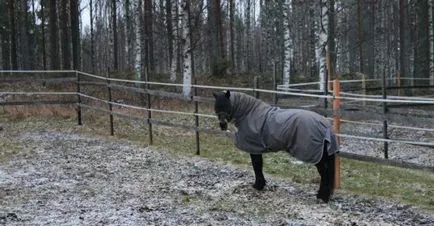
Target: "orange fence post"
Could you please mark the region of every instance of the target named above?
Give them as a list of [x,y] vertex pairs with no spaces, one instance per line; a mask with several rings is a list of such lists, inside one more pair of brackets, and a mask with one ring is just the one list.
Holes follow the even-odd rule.
[[[341,132],[340,131],[340,112],[339,114],[340,106],[340,99],[338,98],[340,95],[340,81],[336,79],[334,80],[333,81],[333,93],[334,97],[333,102],[333,107],[334,117],[333,123],[334,131],[336,134]],[[335,159],[335,181],[334,188],[340,188],[341,183],[340,170],[340,156],[336,154]],[[338,144],[340,144],[340,139],[338,136],[337,139]]]

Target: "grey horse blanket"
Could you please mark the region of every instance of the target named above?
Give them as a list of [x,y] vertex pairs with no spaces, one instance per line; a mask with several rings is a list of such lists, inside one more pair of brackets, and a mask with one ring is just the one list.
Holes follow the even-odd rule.
[[230,98],[232,105],[232,116],[234,124],[237,128],[235,143],[236,147],[243,151],[253,154],[259,154],[267,152],[273,152],[285,150],[292,156],[301,161],[316,164],[322,159],[324,145],[327,145],[327,151],[329,156],[337,152],[339,148],[337,144],[336,138],[332,131],[330,122],[324,117],[314,112],[296,109],[282,109],[278,107],[274,107],[264,102],[246,94],[237,92],[231,92]]

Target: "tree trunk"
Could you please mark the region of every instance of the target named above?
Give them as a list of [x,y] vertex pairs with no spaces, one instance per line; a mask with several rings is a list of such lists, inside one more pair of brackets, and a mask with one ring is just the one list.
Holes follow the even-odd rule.
[[[356,63],[358,62],[357,53],[359,50],[358,46],[359,44],[359,37],[358,20],[359,22],[358,15],[358,4],[353,4],[351,5],[350,5],[348,10],[347,17],[350,18],[348,22],[346,27],[348,31],[347,36],[347,44],[349,63],[349,69],[350,73],[353,73],[359,71],[359,65]],[[356,15],[356,19],[351,19],[355,16],[353,15]]]
[[234,25],[235,7],[235,0],[229,0],[230,14],[230,47],[231,71],[234,72],[235,67],[236,69],[235,62],[235,48]]
[[430,45],[430,85],[434,85],[434,0],[429,0],[429,17],[430,25],[429,29]]
[[131,5],[130,0],[125,0],[125,4],[124,6],[125,10],[126,36],[126,44],[127,42],[126,51],[126,56],[127,66],[128,70],[132,68],[133,66],[133,37],[134,33],[133,26],[133,21],[131,18],[131,9],[130,11]]
[[176,82],[177,77],[178,53],[178,30],[179,32],[178,23],[178,9],[179,9],[178,5],[178,1],[167,0],[167,4],[166,8],[167,12],[167,21],[168,39],[169,45],[170,75],[170,79],[172,82]]
[[[428,0],[420,0],[416,2],[417,24],[416,26],[417,32],[416,44],[414,62],[414,78],[429,78],[430,72],[430,53],[429,48],[430,44],[429,39],[429,25]],[[426,80],[416,80],[414,84],[426,84]]]
[[[38,56],[36,53],[37,42],[36,41],[36,34],[35,30],[37,17],[36,16],[35,2],[32,0],[31,2],[32,10],[30,15],[29,13],[31,19],[28,19],[27,36],[28,46],[28,50],[27,52],[30,59],[29,62],[29,68],[32,69],[37,69],[37,60]],[[26,8],[27,10],[27,5]]]
[[358,38],[359,59],[359,71],[362,73],[364,73],[364,61],[363,46],[364,42],[363,26],[363,15],[362,17],[363,2],[362,0],[358,0],[357,9],[357,18],[358,24],[357,28]]
[[[409,41],[410,37],[409,33],[408,14],[408,1],[406,0],[401,0],[399,1],[400,13],[400,19],[399,23],[400,25],[400,29],[399,34],[400,38],[400,77],[403,78],[407,78],[410,74],[409,67],[408,54],[410,51],[410,45]],[[404,80],[400,83],[404,85],[408,84],[409,80],[403,79]]]
[[95,58],[95,51],[94,34],[94,29],[93,12],[93,1],[91,0],[89,0],[90,14],[90,33],[91,51],[90,55],[91,59],[91,71],[93,75],[95,72],[95,65],[96,67]]
[[378,75],[374,75],[375,59],[375,53],[376,47],[375,45],[377,36],[375,30],[376,32],[375,26],[377,22],[376,23],[375,19],[376,1],[371,1],[369,5],[369,9],[367,19],[368,22],[366,35],[367,35],[366,51],[367,65],[367,70],[364,72],[373,78],[380,78],[380,76]]
[[328,23],[327,10],[327,5],[326,3],[321,1],[321,12],[319,20],[317,23],[318,24],[316,29],[317,33],[318,39],[316,50],[316,58],[318,59],[319,69],[319,87],[321,91],[322,91],[326,90],[327,84],[326,85],[327,66],[326,62],[327,46]]
[[290,22],[291,0],[285,0],[285,2],[283,10],[283,16],[284,22],[283,20],[284,32],[284,49],[283,70],[283,85],[287,87],[288,87],[290,83],[291,65],[291,59],[292,49],[290,31]]
[[335,0],[328,0],[328,14],[327,12],[328,20],[328,45],[327,43],[329,58],[329,79],[338,79],[338,76],[336,72],[336,65],[335,36]]
[[12,70],[17,70],[18,68],[18,64],[17,45],[17,31],[15,21],[16,23],[15,12],[15,1],[13,0],[9,0],[9,17],[10,23],[11,41],[11,58]]
[[25,24],[21,25],[21,44],[20,42],[21,48],[21,57],[20,59],[22,68],[25,69],[34,69],[34,63],[33,65],[34,60],[33,49],[34,49],[33,44],[34,43],[33,36],[31,30],[34,24],[30,12],[30,7],[28,3],[28,1],[23,1],[21,6],[21,14],[24,14],[22,19],[21,20]]
[[119,70],[118,55],[118,46],[117,27],[117,6],[116,1],[118,0],[112,0],[112,11],[111,9],[112,15],[113,41],[113,63],[114,63],[113,68],[116,72],[117,71]]
[[50,13],[50,53],[51,69],[60,69],[59,55],[58,40],[58,36],[57,15],[57,1],[55,0],[50,0],[50,7],[49,5]]
[[[319,82],[321,79],[319,76],[319,65],[317,59],[318,59],[317,54],[317,48],[319,48],[318,42],[316,40],[317,35],[316,34],[318,29],[320,28],[316,25],[318,24],[318,20],[315,16],[316,12],[315,8],[316,4],[315,2],[310,2],[309,7],[309,38],[309,58],[309,71],[310,69],[309,77],[312,78],[319,78]],[[321,90],[322,85],[320,81],[319,88]]]
[[135,42],[135,54],[134,52],[135,58],[135,65],[134,63],[135,74],[136,80],[141,80],[142,62],[142,47],[141,49],[142,42],[141,35],[142,31],[141,27],[142,23],[141,21],[142,11],[142,6],[141,1],[136,1],[135,4],[136,13],[135,18],[135,33],[136,37]]
[[176,73],[174,74],[172,74],[171,65],[172,67],[173,53],[173,39],[174,41],[173,34],[173,25],[172,20],[173,22],[172,15],[172,1],[170,0],[166,0],[165,11],[166,9],[166,28],[167,36],[168,50],[169,70],[170,76],[170,80],[174,83],[176,80]]
[[79,27],[79,17],[78,0],[70,0],[70,4],[71,30],[72,41],[73,69],[76,70],[80,70],[80,63],[79,58],[80,60],[80,50],[79,52],[80,45],[80,41],[79,32],[80,34]]
[[69,32],[68,21],[68,14],[67,10],[68,0],[62,0],[61,5],[61,11],[62,9],[60,23],[61,21],[62,47],[62,51],[63,61],[62,68],[65,69],[71,69],[70,66],[70,42],[69,38],[70,36],[68,30]]
[[212,75],[218,76],[222,76],[225,72],[222,70],[224,55],[223,34],[222,27],[220,1],[221,0],[208,0],[208,24],[209,46],[210,62]]
[[[247,7],[245,12],[246,24],[246,28],[245,41],[244,39],[245,45],[245,55],[244,60],[245,62],[244,67],[245,65],[245,69],[249,74],[251,71],[251,45],[251,0],[246,0],[246,7]],[[284,28],[284,32],[285,30],[287,28]],[[283,49],[286,51],[286,48]],[[285,0],[286,3],[287,0]],[[286,20],[285,17],[284,20]]]
[[[10,47],[10,25],[9,16],[3,16],[2,18],[1,16],[0,33],[1,42],[2,56],[2,67],[0,67],[4,70],[8,70],[11,68]],[[0,11],[1,15],[8,15],[8,11],[6,11],[10,8],[8,6],[9,2],[5,2],[5,7],[0,8]]]
[[181,6],[180,4],[181,9],[182,23],[182,41],[181,39],[183,54],[183,93],[185,97],[190,97],[191,95],[192,73],[191,57],[190,28],[188,25],[189,17],[189,0],[181,0]]
[[146,69],[151,72],[154,72],[155,68],[153,52],[153,44],[154,46],[153,39],[153,11],[152,0],[145,0],[144,3],[144,7],[145,31],[144,36],[145,34],[145,59]]
[[225,53],[224,38],[224,34],[223,30],[221,14],[222,14],[220,4],[221,4],[220,0],[213,0],[215,1],[215,5],[214,10],[215,8],[215,13],[217,30],[218,39],[219,49],[219,55],[222,60],[225,59]]
[[43,70],[46,70],[47,68],[47,59],[46,48],[45,41],[46,43],[45,30],[45,3],[47,3],[43,0],[40,1],[41,9],[41,30],[42,42],[41,46],[42,50]]

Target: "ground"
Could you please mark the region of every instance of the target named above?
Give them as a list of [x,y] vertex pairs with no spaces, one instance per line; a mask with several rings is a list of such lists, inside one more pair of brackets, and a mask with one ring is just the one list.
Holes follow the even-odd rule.
[[338,191],[329,204],[320,203],[314,198],[318,184],[300,184],[283,179],[266,175],[269,183],[264,191],[256,191],[250,186],[254,179],[253,171],[223,162],[213,162],[198,156],[182,156],[160,150],[154,150],[126,140],[110,137],[91,135],[82,132],[83,128],[75,125],[75,121],[67,120],[58,124],[53,124],[48,121],[3,121],[0,135],[0,224],[53,225],[247,225],[434,225],[434,211],[394,201],[356,195],[346,192]]

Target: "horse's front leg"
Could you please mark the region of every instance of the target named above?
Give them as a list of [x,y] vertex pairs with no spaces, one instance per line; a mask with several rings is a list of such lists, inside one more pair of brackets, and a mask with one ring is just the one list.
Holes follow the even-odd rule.
[[250,154],[251,160],[255,175],[255,182],[253,186],[254,188],[258,190],[262,190],[265,186],[266,185],[266,181],[263,174],[263,159],[261,154]]

